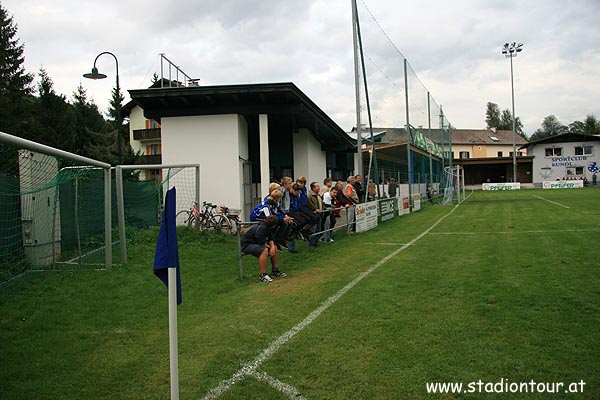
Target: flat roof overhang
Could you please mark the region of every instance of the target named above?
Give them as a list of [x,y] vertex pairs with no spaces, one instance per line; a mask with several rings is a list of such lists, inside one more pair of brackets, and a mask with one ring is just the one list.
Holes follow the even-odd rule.
[[293,83],[243,84],[227,85],[156,88],[129,90],[132,100],[142,108],[146,118],[160,121],[161,118],[168,117],[232,114],[249,115],[267,114],[274,123],[282,119],[291,125],[294,132],[301,128],[309,129],[321,144],[323,150],[352,152],[356,150],[356,143],[324,112]]
[[[479,158],[457,159],[453,159],[453,164],[466,165],[481,165],[504,164],[513,164],[513,157],[486,157],[484,158]],[[516,159],[517,163],[532,163],[534,156],[517,156]]]

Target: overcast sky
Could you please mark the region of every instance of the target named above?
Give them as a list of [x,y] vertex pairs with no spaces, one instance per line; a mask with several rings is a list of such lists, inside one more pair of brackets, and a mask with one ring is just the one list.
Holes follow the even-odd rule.
[[[96,82],[81,77],[90,70],[96,55],[103,51],[113,52],[118,58],[120,81],[128,102],[127,90],[149,87],[153,73],[160,73],[159,53],[163,53],[189,75],[200,80],[201,85],[273,82],[293,82],[344,129],[348,130],[356,124],[350,0],[191,0],[152,2],[137,0],[0,0],[18,24],[18,36],[25,47],[25,68],[35,74],[42,65],[54,81],[56,91],[70,98],[80,82],[101,109],[106,110],[115,73],[114,59],[106,55],[99,59],[98,68],[110,78]],[[426,96],[427,90],[438,105],[442,105],[447,118],[457,129],[485,128],[485,105],[491,101],[503,109],[511,108],[510,61],[501,55],[501,44],[515,41],[524,43],[524,50],[514,61],[515,109],[530,136],[540,125],[545,116],[553,114],[565,125],[591,114],[600,117],[600,0],[530,0],[526,1],[472,0],[434,1],[357,0],[364,37],[368,80],[374,111],[374,125],[405,124],[403,66],[405,56],[421,83],[410,77],[409,86],[411,125],[424,124],[414,113],[426,114]]]

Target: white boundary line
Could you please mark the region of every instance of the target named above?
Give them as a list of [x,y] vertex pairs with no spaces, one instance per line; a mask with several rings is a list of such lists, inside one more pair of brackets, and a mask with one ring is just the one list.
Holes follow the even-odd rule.
[[401,243],[385,242],[371,242],[369,243],[363,243],[366,245],[386,246],[401,246],[405,245],[405,243]]
[[430,235],[469,235],[492,234],[518,234],[541,233],[551,233],[574,232],[578,232],[593,231],[591,232],[599,231],[600,229],[564,229],[562,230],[541,230],[519,231],[503,231],[493,232],[489,231],[479,232],[435,232]]
[[535,195],[533,195],[533,197],[549,202],[565,208],[570,209],[570,207],[554,201],[549,200],[539,196]]
[[459,203],[449,212],[440,218],[426,230],[408,243],[397,249],[383,258],[326,300],[317,308],[309,314],[306,318],[276,339],[252,361],[244,364],[240,370],[233,374],[231,378],[223,381],[217,386],[212,389],[204,396],[204,400],[216,399],[232,387],[236,383],[254,374],[257,368],[267,360],[294,336],[305,328],[347,292],[363,279],[391,259],[415,243],[426,235],[456,210],[461,203]]
[[286,395],[293,400],[305,400],[300,391],[292,386],[282,382],[271,376],[263,372],[254,371],[248,375],[260,381],[262,381],[267,383],[274,388]]

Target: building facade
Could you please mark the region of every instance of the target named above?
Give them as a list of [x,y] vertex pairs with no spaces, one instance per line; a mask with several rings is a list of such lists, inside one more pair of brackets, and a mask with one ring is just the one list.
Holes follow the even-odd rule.
[[541,187],[544,181],[571,180],[582,180],[590,182],[594,181],[594,173],[597,181],[600,171],[600,136],[568,133],[552,136],[523,145],[533,157],[533,182],[536,187]]

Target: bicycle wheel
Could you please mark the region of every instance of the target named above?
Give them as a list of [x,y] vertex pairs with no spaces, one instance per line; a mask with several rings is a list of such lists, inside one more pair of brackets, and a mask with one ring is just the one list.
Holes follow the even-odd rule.
[[228,218],[230,223],[230,228],[229,233],[232,235],[236,235],[238,227],[237,222],[239,222],[239,220],[236,215],[235,217],[232,217]]
[[215,227],[215,231],[218,232],[225,233],[229,234],[231,229],[231,222],[227,216],[223,215],[220,215],[215,217],[216,222]]
[[179,211],[176,215],[176,225],[186,225],[189,227],[191,226],[194,218],[192,213],[188,210],[181,210],[183,211]]

